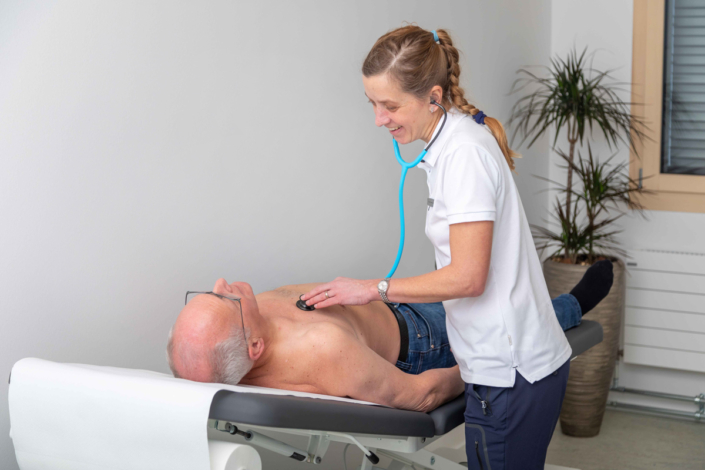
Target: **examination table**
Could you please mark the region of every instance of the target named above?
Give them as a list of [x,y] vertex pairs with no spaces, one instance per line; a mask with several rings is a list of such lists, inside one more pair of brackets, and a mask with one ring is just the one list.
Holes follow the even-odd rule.
[[[301,461],[296,466],[314,468],[323,461],[330,442],[339,442],[358,447],[365,455],[358,469],[373,470],[381,455],[391,459],[390,470],[432,469],[459,470],[465,467],[426,449],[428,445],[463,423],[465,403],[463,395],[428,413],[401,410],[342,399],[324,399],[290,395],[286,392],[256,393],[254,389],[214,384],[197,384],[146,371],[141,373],[156,383],[146,398],[139,398],[138,386],[126,388],[110,397],[112,380],[119,380],[127,369],[113,369],[112,375],[102,374],[98,366],[82,366],[78,374],[86,374],[87,380],[104,384],[82,397],[70,396],[78,405],[52,405],[63,410],[48,409],[46,396],[59,394],[70,385],[63,385],[63,373],[47,373],[46,378],[26,378],[13,394],[15,368],[10,387],[10,410],[13,442],[21,469],[47,468],[48,462],[65,462],[52,468],[64,469],[118,468],[103,464],[100,468],[95,462],[103,461],[106,452],[114,452],[113,461],[121,461],[120,468],[160,468],[153,463],[142,464],[138,457],[125,456],[125,449],[160,448],[169,449],[169,432],[173,433],[172,451],[181,448],[188,439],[205,440],[202,425],[195,425],[191,435],[178,435],[179,424],[169,424],[169,429],[161,428],[159,422],[152,423],[159,438],[149,444],[129,442],[121,428],[120,419],[129,419],[130,400],[140,400],[138,418],[152,408],[166,407],[161,398],[169,383],[208,388],[213,392],[200,405],[208,415],[207,441],[211,470],[260,470],[261,462],[257,449],[265,449]],[[602,341],[602,327],[596,322],[584,320],[581,325],[565,332],[574,358]],[[297,448],[267,435],[271,431],[308,437],[308,448]],[[83,453],[98,452],[95,445],[86,444],[85,450],[80,443],[100,438],[101,454],[82,458]],[[103,395],[110,405],[88,412]],[[135,436],[151,421],[145,416],[144,423],[132,424]],[[43,427],[50,426],[66,436],[65,442]],[[78,422],[65,430],[58,429],[69,419]],[[58,417],[47,417],[44,423],[35,422],[43,416],[54,414]],[[123,381],[132,382],[133,378],[126,375]],[[163,416],[174,414],[173,410],[167,410]],[[79,465],[78,460],[94,463]],[[87,433],[82,437],[71,433]],[[188,409],[180,404],[178,409]],[[57,393],[48,387],[56,387]]]

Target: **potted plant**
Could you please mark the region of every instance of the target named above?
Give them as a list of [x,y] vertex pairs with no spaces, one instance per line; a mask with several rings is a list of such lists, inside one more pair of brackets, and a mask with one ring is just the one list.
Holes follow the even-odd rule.
[[[534,236],[539,242],[536,247],[542,251],[552,248],[556,250],[548,256],[548,261],[589,266],[601,259],[609,259],[617,261],[626,256],[626,252],[620,247],[616,236],[621,231],[613,228],[613,223],[631,210],[643,215],[644,207],[630,195],[634,193],[650,193],[628,176],[628,163],[612,165],[611,162],[615,155],[602,162],[595,158],[588,142],[588,158],[583,158],[578,151],[578,159],[572,162],[569,156],[558,149],[558,154],[566,163],[563,168],[576,174],[579,188],[569,187],[544,178],[568,198],[573,198],[573,207],[570,216],[565,210],[560,200],[556,200],[554,207],[555,214],[551,214],[561,226],[561,233],[556,233],[544,226],[532,226]],[[584,212],[579,219],[578,214]]]
[[[612,157],[603,162],[594,157],[589,145],[586,159],[575,148],[586,140],[586,130],[599,130],[611,147],[624,143],[634,149],[635,142],[646,138],[644,122],[630,113],[630,103],[623,102],[618,95],[621,84],[613,81],[609,71],[595,71],[587,62],[586,49],[579,55],[574,48],[565,60],[559,58],[553,59],[545,77],[541,77],[526,69],[519,69],[520,78],[515,81],[511,92],[530,91],[514,104],[508,124],[514,127],[514,136],[521,135],[522,143],[529,140],[529,146],[551,129],[556,132],[552,147],[564,161],[567,179],[565,184],[554,183],[560,190],[551,215],[560,227],[558,233],[544,227],[533,226],[534,236],[539,241],[537,249],[555,249],[544,263],[544,274],[551,297],[568,292],[580,279],[591,264],[600,259],[612,259],[614,266],[614,283],[607,297],[584,318],[601,322],[604,332],[603,342],[573,361],[561,416],[561,428],[565,434],[576,436],[593,436],[599,433],[619,344],[620,327],[624,309],[625,281],[625,264],[620,258],[624,255],[616,240],[617,230],[613,223],[630,209],[642,210],[630,195],[643,189],[627,176],[627,164],[612,165]],[[564,129],[569,144],[567,153],[555,147]],[[576,186],[574,176],[579,180]]]

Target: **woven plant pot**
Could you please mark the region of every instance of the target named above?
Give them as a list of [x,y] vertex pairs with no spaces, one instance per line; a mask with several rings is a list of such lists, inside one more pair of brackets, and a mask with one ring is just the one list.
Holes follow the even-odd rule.
[[[572,361],[566,393],[560,416],[561,429],[564,434],[576,437],[592,437],[599,433],[604,414],[611,381],[618,352],[621,322],[624,313],[625,293],[625,271],[623,262],[613,262],[614,277],[613,285],[608,295],[591,311],[584,316],[585,319],[597,321],[603,326],[604,340]],[[550,259],[544,262],[544,274],[551,298],[569,292],[583,276],[588,266],[559,263]]]

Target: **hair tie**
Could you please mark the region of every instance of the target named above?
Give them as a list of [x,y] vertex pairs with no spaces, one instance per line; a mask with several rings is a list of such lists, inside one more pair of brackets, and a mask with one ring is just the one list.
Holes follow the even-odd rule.
[[477,123],[482,125],[485,124],[484,119],[485,121],[486,113],[485,115],[482,111],[478,110],[478,111],[476,114],[472,115],[473,118]]
[[434,41],[438,44],[440,44],[440,41],[436,31],[434,29],[432,32],[434,39]]

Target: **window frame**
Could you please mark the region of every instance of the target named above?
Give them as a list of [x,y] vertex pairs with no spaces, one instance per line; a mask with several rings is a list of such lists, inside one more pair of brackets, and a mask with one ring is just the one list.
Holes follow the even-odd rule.
[[661,135],[662,129],[665,23],[665,0],[634,0],[632,76],[632,103],[643,104],[643,106],[633,104],[632,113],[644,119],[648,127],[647,133],[648,139],[635,143],[639,157],[631,149],[629,170],[631,178],[642,183],[643,187],[652,193],[634,196],[647,210],[705,213],[705,176],[661,173],[662,143]]

